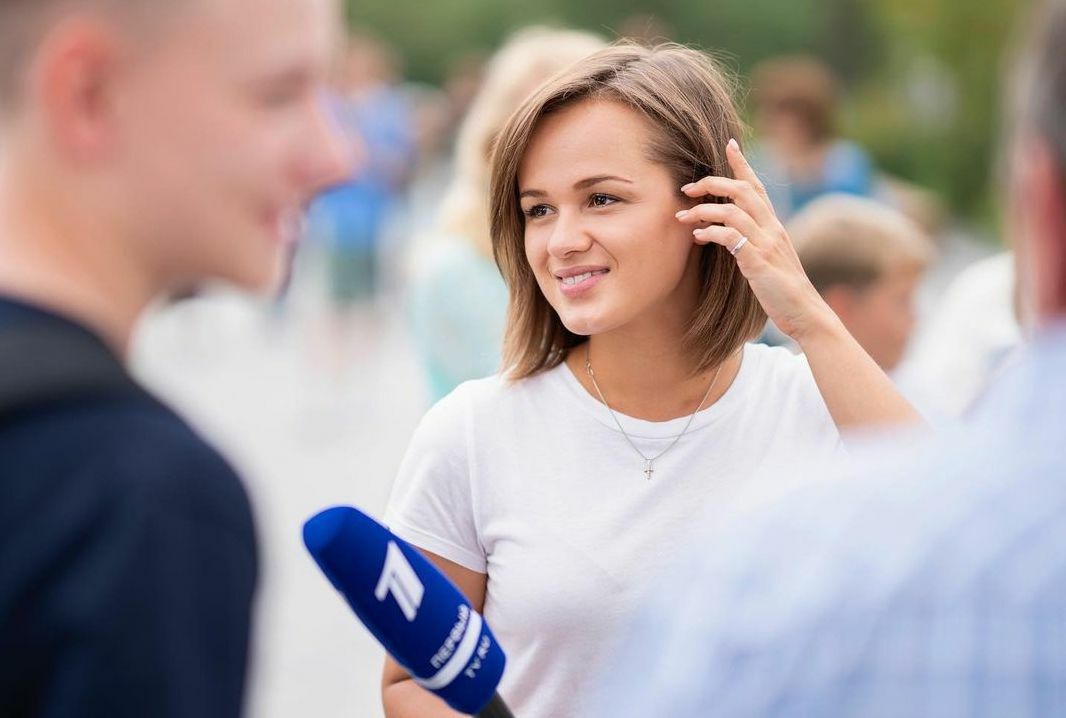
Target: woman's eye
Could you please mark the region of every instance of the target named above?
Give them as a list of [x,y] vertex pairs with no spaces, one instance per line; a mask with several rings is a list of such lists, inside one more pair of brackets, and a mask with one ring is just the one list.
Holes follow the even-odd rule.
[[597,193],[592,195],[590,198],[590,205],[596,207],[605,207],[617,202],[616,198],[606,194]]
[[546,216],[549,210],[548,205],[536,205],[524,211],[526,216],[532,218],[540,218]]

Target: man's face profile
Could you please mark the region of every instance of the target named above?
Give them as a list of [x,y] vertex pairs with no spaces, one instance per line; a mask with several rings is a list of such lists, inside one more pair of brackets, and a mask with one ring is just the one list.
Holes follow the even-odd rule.
[[154,244],[154,254],[185,280],[213,276],[252,288],[268,288],[277,280],[289,244],[294,240],[301,208],[324,184],[342,179],[346,169],[345,147],[326,116],[320,88],[330,60],[337,26],[334,0],[185,0],[191,6],[175,14],[175,25],[162,33],[160,46],[146,49],[125,78],[120,78],[122,98],[117,124],[121,168],[144,226],[138,230]]

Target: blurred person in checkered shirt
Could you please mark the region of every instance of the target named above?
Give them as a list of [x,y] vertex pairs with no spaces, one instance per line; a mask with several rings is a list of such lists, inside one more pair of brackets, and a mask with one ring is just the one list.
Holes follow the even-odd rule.
[[603,690],[585,713],[610,718],[716,716],[937,716],[1066,716],[1066,152],[1066,0],[1050,0],[1031,19],[1009,87],[1009,206],[1007,230],[1014,242],[1032,337],[1024,357],[989,391],[965,428],[914,449],[870,448],[854,457],[859,470],[718,517],[690,556],[663,579],[604,677]]

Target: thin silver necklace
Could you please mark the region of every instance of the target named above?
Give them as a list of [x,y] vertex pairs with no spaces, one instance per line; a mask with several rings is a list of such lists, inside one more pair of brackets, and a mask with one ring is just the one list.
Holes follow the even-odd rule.
[[695,417],[702,409],[718,380],[724,362],[720,363],[710,384],[699,405],[689,418],[684,428],[665,449],[653,457],[645,456],[636,445],[623,427],[617,416],[606,400],[596,380],[595,374],[590,361],[590,346],[586,345],[585,369],[601,401],[608,410],[619,430],[634,451],[640,456],[644,463],[643,472],[649,482],[655,472],[654,463],[673,448],[688,431]]

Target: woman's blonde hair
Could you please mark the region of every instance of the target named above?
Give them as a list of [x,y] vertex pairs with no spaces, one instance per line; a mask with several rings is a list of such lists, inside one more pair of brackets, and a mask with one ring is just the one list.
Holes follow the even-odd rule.
[[581,59],[605,47],[607,43],[598,36],[581,31],[559,30],[536,26],[516,32],[490,60],[482,84],[461,125],[456,144],[454,177],[442,202],[438,225],[445,233],[468,240],[487,257],[492,254],[488,216],[489,163],[495,138],[508,118],[525,98],[551,77]]
[[[649,159],[666,167],[676,183],[678,200],[688,200],[679,190],[682,185],[708,175],[732,176],[725,152],[728,139],[738,137],[743,128],[732,99],[733,82],[711,58],[695,50],[672,44],[650,48],[622,42],[586,58],[545,85],[512,116],[500,135],[493,157],[491,189],[491,229],[495,259],[511,291],[503,356],[504,366],[510,379],[520,379],[554,367],[584,338],[569,331],[541,292],[524,251],[525,218],[518,199],[518,171],[528,144],[544,116],[586,100],[618,102],[642,114],[654,129],[647,149]],[[682,345],[692,357],[697,374],[718,365],[764,327],[766,316],[734,260],[724,248],[711,244],[699,249],[701,286],[698,304]]]

